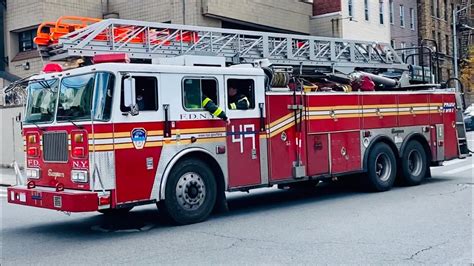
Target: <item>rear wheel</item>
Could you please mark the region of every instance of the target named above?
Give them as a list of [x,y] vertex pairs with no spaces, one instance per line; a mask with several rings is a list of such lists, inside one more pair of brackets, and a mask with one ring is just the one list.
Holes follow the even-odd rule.
[[193,159],[186,159],[176,164],[171,171],[165,189],[165,200],[159,202],[158,207],[168,219],[177,224],[189,224],[199,222],[205,220],[209,215],[214,207],[216,200],[216,184],[214,176],[212,172],[206,164],[199,160]]
[[428,167],[427,164],[427,156],[425,151],[422,145],[417,141],[411,140],[407,145],[402,156],[401,161],[401,171],[400,180],[402,184],[411,186],[420,184],[420,183],[426,175]]
[[391,148],[387,144],[383,143],[377,143],[371,150],[369,154],[368,161],[368,171],[366,179],[368,185],[371,190],[376,191],[387,191],[392,187],[396,177],[396,161],[395,156]]

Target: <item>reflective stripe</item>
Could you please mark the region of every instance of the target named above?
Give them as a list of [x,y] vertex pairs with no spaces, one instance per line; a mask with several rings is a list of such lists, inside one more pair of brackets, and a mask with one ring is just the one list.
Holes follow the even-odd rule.
[[202,103],[202,105],[204,108],[207,104],[208,103],[212,100],[209,98],[205,98]]
[[230,105],[230,109],[237,109],[236,104],[235,103],[231,103]]
[[250,103],[247,97],[244,97],[238,100],[238,102],[240,102],[244,100],[246,101],[248,106],[250,106]]
[[217,109],[212,115],[216,117],[218,117],[223,111],[220,107],[218,108]]

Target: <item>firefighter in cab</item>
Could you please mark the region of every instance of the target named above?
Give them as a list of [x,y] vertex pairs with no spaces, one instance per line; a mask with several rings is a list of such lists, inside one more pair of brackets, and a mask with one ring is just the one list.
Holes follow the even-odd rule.
[[[229,109],[237,110],[246,110],[250,108],[250,103],[247,97],[243,94],[239,93],[239,90],[233,85],[229,85],[228,90]],[[205,110],[209,112],[215,117],[220,118],[229,123],[230,121],[221,107],[214,103],[211,98],[210,98],[203,94],[202,106]]]
[[224,111],[208,97],[204,95],[203,94],[202,106],[203,108],[214,116],[220,118],[228,123],[229,123],[229,120]]
[[250,105],[250,103],[248,99],[244,94],[240,93],[236,86],[229,84],[228,91],[228,98],[229,108],[232,109],[245,110],[249,109]]

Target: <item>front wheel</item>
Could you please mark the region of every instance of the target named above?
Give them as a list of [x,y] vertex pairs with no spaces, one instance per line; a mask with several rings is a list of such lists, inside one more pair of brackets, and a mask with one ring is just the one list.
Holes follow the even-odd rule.
[[401,159],[401,176],[400,176],[402,184],[410,186],[417,185],[421,182],[426,175],[427,171],[427,156],[425,151],[422,145],[417,141],[410,141],[405,149]]
[[206,219],[213,209],[216,201],[216,182],[213,173],[206,164],[199,160],[193,159],[186,159],[176,164],[171,171],[165,189],[165,200],[159,202],[158,207],[164,214],[168,218],[174,223],[183,225],[200,222]]
[[371,150],[369,154],[368,161],[368,171],[366,180],[368,185],[371,190],[380,192],[389,190],[393,186],[396,176],[396,169],[397,169],[395,156],[391,148],[387,144],[383,143],[377,143]]

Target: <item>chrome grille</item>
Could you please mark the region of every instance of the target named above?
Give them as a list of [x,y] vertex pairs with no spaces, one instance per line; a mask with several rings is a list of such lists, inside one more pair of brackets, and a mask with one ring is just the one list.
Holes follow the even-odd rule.
[[66,132],[45,132],[43,136],[43,155],[44,161],[49,162],[68,162],[68,140]]

